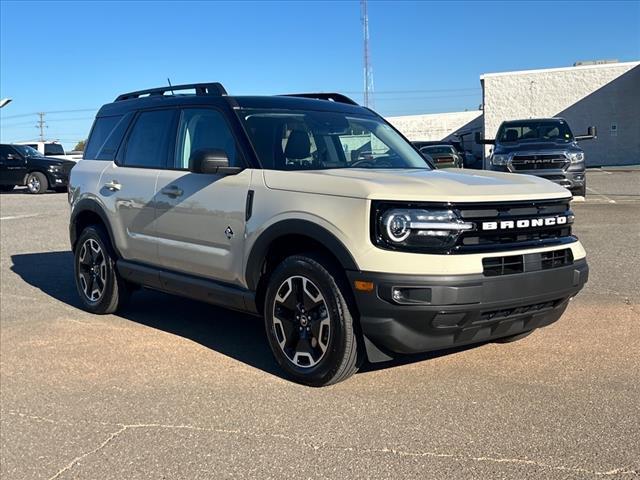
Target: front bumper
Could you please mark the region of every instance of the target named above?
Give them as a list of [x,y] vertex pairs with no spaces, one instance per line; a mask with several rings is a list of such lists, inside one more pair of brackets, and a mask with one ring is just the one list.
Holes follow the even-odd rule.
[[[570,299],[580,291],[588,279],[588,266],[585,259],[580,259],[567,266],[544,270],[517,274],[488,277],[483,275],[415,276],[360,272],[347,272],[351,285],[357,280],[374,282],[375,288],[373,292],[362,292],[354,289],[354,295],[360,315],[360,322],[370,362],[383,361],[401,354],[424,352],[481,342],[514,335],[551,324],[560,318]],[[427,303],[397,304],[392,298],[393,287],[412,288]]]
[[53,172],[49,171],[47,174],[50,187],[54,188],[63,187],[67,187],[69,180],[69,174],[65,172]]
[[566,188],[574,193],[580,191],[585,185],[586,177],[586,173],[583,165],[581,169],[575,170],[548,169],[528,170],[522,170],[514,171],[510,170],[506,167],[496,166],[491,166],[491,170],[508,173],[512,173],[532,175],[547,179]]

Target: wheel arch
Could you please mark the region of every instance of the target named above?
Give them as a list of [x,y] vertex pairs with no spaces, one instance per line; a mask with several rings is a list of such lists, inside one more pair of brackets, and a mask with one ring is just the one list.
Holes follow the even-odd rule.
[[112,231],[108,221],[107,216],[102,207],[96,200],[86,198],[79,201],[74,207],[71,215],[69,227],[70,240],[72,251],[74,251],[79,237],[83,230],[88,226],[94,224],[101,224],[107,232],[112,247],[116,254],[121,257],[117,249]]
[[253,245],[249,254],[245,270],[245,277],[249,290],[256,291],[256,305],[258,312],[262,309],[265,292],[270,274],[281,261],[288,256],[301,253],[310,252],[318,253],[334,263],[335,267],[343,271],[348,270],[359,270],[357,263],[345,245],[332,233],[325,228],[311,221],[298,219],[288,219],[275,223],[262,232]]

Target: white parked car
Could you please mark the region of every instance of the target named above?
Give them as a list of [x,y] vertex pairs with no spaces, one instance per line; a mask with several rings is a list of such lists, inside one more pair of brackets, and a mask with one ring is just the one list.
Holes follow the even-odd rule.
[[59,142],[53,141],[42,141],[40,142],[16,142],[16,144],[29,146],[36,150],[44,156],[52,158],[56,158],[64,160],[68,160],[77,161],[82,157],[79,158],[72,156],[66,154],[63,147]]

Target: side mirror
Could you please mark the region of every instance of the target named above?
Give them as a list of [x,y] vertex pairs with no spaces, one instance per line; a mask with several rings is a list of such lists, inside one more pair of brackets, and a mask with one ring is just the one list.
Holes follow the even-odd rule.
[[475,143],[478,144],[495,144],[495,140],[483,139],[480,132],[476,130],[475,135]]
[[242,168],[229,166],[228,156],[224,150],[216,149],[201,149],[193,152],[189,159],[189,171],[202,174],[221,174],[225,175],[232,174],[236,174],[243,170]]
[[574,137],[576,141],[595,139],[597,138],[597,130],[595,126],[589,126],[587,130],[587,134],[585,135],[576,136]]

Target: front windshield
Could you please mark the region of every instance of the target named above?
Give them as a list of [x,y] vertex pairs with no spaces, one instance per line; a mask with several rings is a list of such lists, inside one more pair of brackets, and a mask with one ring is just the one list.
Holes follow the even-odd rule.
[[505,143],[529,141],[533,140],[538,141],[547,141],[545,140],[570,142],[574,138],[567,123],[561,120],[555,121],[542,120],[540,121],[533,121],[511,122],[505,123],[501,126],[497,136],[499,143]]
[[29,146],[25,145],[13,145],[15,149],[17,149],[23,156],[28,157],[39,157],[42,155],[37,150]]
[[240,115],[263,168],[279,170],[310,170],[344,168],[417,169],[430,169],[424,158],[394,130],[380,119],[333,112],[290,110],[245,109],[241,111]]

